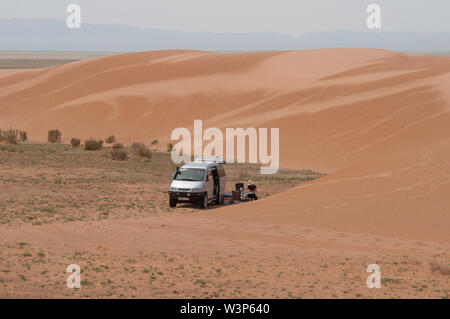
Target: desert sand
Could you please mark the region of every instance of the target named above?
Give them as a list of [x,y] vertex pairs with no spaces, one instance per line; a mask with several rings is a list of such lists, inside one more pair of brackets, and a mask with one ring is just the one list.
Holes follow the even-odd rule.
[[[450,277],[430,267],[430,263],[450,264],[450,240],[450,58],[411,55],[375,49],[331,49],[299,51],[220,54],[211,52],[177,50],[135,53],[93,59],[37,70],[0,70],[0,127],[25,129],[32,139],[45,141],[48,129],[59,128],[66,143],[73,136],[84,138],[116,135],[123,142],[159,140],[163,152],[173,129],[177,127],[192,127],[194,119],[201,119],[209,127],[280,127],[280,161],[283,168],[308,169],[326,173],[324,177],[255,202],[185,215],[176,213],[125,221],[110,221],[33,226],[1,226],[1,240],[15,250],[17,241],[28,242],[35,250],[46,249],[62,264],[54,268],[64,282],[64,265],[71,260],[62,252],[81,251],[102,255],[102,249],[116,257],[108,259],[111,267],[124,267],[120,259],[135,253],[138,264],[153,263],[165,268],[166,282],[177,281],[176,289],[139,283],[133,293],[123,289],[122,296],[163,297],[202,297],[193,280],[198,275],[221,278],[200,286],[216,297],[449,297]],[[30,288],[25,281],[0,292],[1,297],[19,296],[34,297],[65,296],[63,290]],[[376,262],[389,273],[392,280],[385,280],[383,288],[369,290],[366,286],[366,265]],[[168,262],[165,254],[192,261],[190,271],[183,275]],[[104,287],[92,287],[87,296],[109,296]],[[133,275],[120,273],[124,286]],[[212,272],[219,263],[224,270]],[[72,293],[68,296],[82,296],[84,292]]]

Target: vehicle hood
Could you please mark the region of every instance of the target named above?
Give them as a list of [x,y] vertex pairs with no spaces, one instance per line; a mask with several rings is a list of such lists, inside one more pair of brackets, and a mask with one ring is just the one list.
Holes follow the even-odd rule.
[[205,181],[188,181],[176,180],[172,180],[170,187],[186,189],[199,188],[203,188],[204,182]]

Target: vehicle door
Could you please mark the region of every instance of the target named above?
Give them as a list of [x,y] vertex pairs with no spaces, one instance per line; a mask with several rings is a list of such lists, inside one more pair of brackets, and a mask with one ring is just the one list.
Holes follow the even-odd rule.
[[226,187],[226,176],[224,168],[222,165],[218,165],[218,169],[220,181],[220,192],[222,195],[225,191]]
[[211,169],[208,169],[207,172],[205,184],[205,190],[207,191],[208,195],[208,199],[212,199],[210,198],[214,197],[214,182],[212,174]]

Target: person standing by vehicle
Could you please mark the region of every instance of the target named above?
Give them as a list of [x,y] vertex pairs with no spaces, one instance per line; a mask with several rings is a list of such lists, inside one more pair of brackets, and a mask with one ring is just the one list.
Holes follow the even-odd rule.
[[257,190],[257,186],[254,184],[252,180],[249,180],[247,185],[248,189],[249,193],[250,192],[247,196],[247,198],[251,200],[251,201],[256,200],[258,200],[258,198],[256,194]]

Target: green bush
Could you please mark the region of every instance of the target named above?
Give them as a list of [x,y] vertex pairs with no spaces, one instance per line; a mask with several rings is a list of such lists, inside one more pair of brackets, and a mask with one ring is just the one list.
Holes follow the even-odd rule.
[[173,148],[173,144],[172,143],[168,143],[167,146],[167,152],[172,152]]
[[141,156],[139,157],[151,158],[151,153],[150,149],[147,148],[144,143],[141,143],[133,142],[130,148],[132,154],[137,155]]
[[62,134],[61,133],[58,129],[53,129],[55,130],[50,130],[48,133],[48,142],[53,143],[59,143],[61,142],[61,138]]
[[128,151],[127,151],[123,148],[116,148],[118,149],[113,149],[110,154],[112,159],[115,160],[121,160],[121,161],[129,159],[128,158]]
[[86,150],[93,151],[101,149],[103,145],[103,141],[101,140],[96,140],[91,138],[91,139],[85,141],[85,144],[84,149]]
[[105,142],[109,144],[115,143],[116,141],[116,140],[115,136],[112,135],[110,136],[107,138],[106,138]]
[[151,143],[151,145],[155,145],[158,144],[158,140],[153,140]]
[[122,143],[116,143],[114,144],[113,144],[112,148],[115,149],[123,149],[124,147]]
[[79,147],[81,143],[81,140],[77,138],[72,138],[70,142],[73,148],[74,147]]

